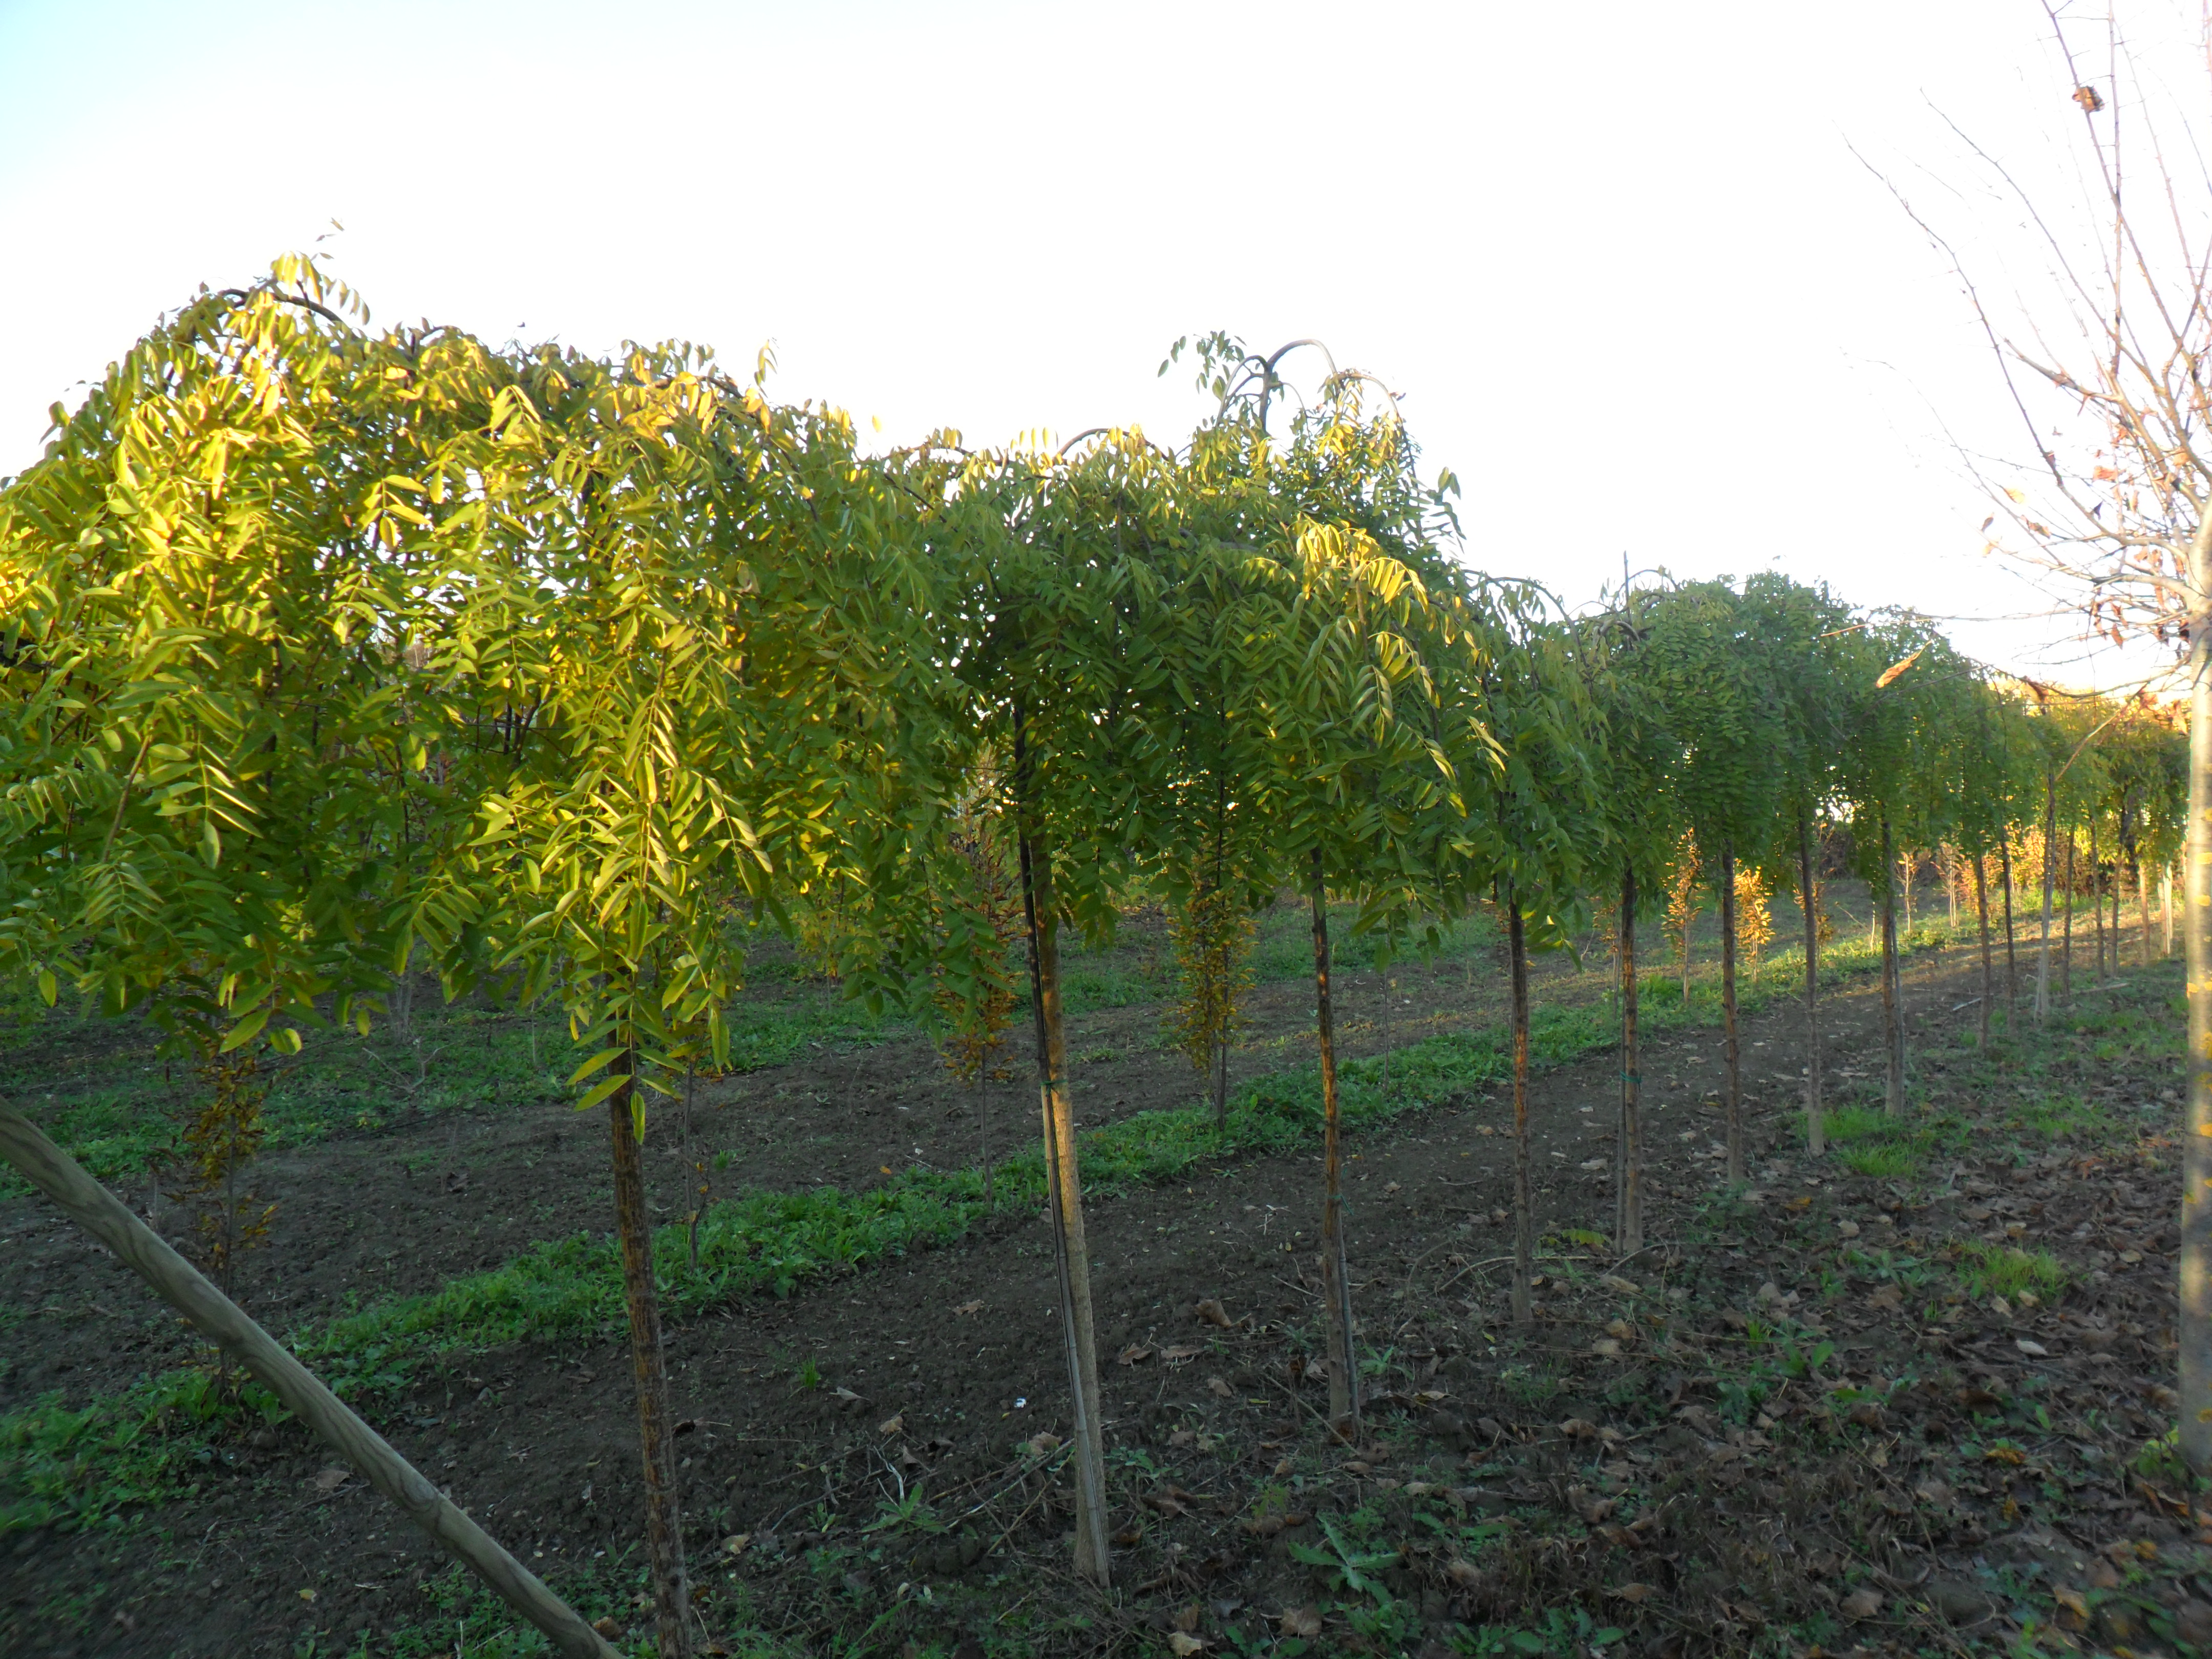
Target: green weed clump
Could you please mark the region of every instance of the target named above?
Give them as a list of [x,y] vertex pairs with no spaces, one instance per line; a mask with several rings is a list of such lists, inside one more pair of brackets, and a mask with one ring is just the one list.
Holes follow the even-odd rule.
[[1977,1240],[1964,1243],[1957,1271],[1962,1286],[1976,1299],[1990,1297],[2015,1297],[2023,1291],[2033,1291],[2045,1300],[2061,1292],[2068,1281],[2069,1271],[2051,1252]]

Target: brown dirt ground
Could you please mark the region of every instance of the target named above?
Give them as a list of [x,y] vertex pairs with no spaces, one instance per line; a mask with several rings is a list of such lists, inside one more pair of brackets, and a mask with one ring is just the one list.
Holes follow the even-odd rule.
[[[1832,1241],[1820,1228],[1943,1236],[1956,1212],[2015,1203],[2010,1167],[1963,1160],[1932,1200],[1801,1158],[1789,1079],[1802,1064],[1802,1016],[1782,1004],[1747,1023],[1749,1146],[1766,1200],[1734,1233],[1703,1210],[1717,1171],[1705,1097],[1718,1077],[1715,1033],[1652,1043],[1646,1057],[1652,1237],[1641,1261],[1565,1269],[1532,1334],[1500,1324],[1498,1261],[1510,1231],[1491,1218],[1510,1199],[1503,1103],[1494,1096],[1437,1110],[1354,1143],[1351,1194],[1356,1304],[1365,1342],[1390,1352],[1388,1395],[1350,1455],[1316,1432],[1322,1394],[1299,1376],[1316,1322],[1311,1257],[1317,1159],[1238,1160],[1182,1188],[1137,1191],[1095,1203],[1089,1215],[1117,1505],[1120,1589],[1101,1597],[1065,1571],[1066,1494],[1020,1443],[1066,1431],[1049,1243],[1040,1221],[974,1234],[953,1245],[670,1332],[690,1528],[709,1630],[741,1620],[854,1651],[997,1651],[1017,1607],[1036,1652],[1158,1651],[1178,1617],[1218,1644],[1232,1628],[1256,1641],[1316,1607],[1331,1620],[1326,1651],[1438,1651],[1452,1619],[1533,1619],[1540,1608],[1587,1605],[1662,1654],[1753,1645],[1765,1625],[1832,1618],[1851,1560],[1899,1616],[1959,1631],[1995,1618],[1970,1579],[1976,1551],[2092,1587],[2114,1538],[2171,1547],[2185,1536],[2171,1497],[2117,1472],[2069,1536],[2029,1492],[2042,1454],[1991,1465],[1985,1491],[1947,1490],[1937,1505],[1904,1486],[1920,1451],[1971,1434],[1973,1401],[2008,1400],[2026,1373],[2058,1370],[2125,1435],[2157,1420],[2144,1394],[2170,1366],[2161,1316],[2171,1230],[2113,1164],[2043,1174],[2029,1237],[2055,1237],[2068,1221],[2139,1256],[2061,1309],[1921,1322],[1909,1308],[1830,1317],[1838,1367],[1881,1383],[1866,1434],[1832,1457],[1764,1456],[1799,1427],[1832,1435],[1838,1416],[1817,1385],[1795,1383],[1768,1401],[1763,1430],[1714,1413],[1724,1403],[1702,1358],[1740,1341],[1754,1283],[1791,1294]],[[420,1627],[433,1611],[440,1562],[358,1480],[319,1485],[328,1462],[293,1427],[224,1447],[223,1479],[100,1540],[52,1534],[0,1540],[0,1647],[23,1658],[351,1651],[354,1634]],[[268,1190],[283,1202],[281,1233],[258,1267],[257,1310],[309,1316],[349,1295],[422,1287],[520,1249],[535,1233],[514,1218],[531,1202],[555,1208],[548,1234],[602,1224],[605,1168],[564,1108],[476,1125],[459,1159],[400,1133],[271,1158]],[[378,1426],[487,1526],[556,1582],[605,1583],[640,1531],[627,1356],[617,1345],[525,1345],[486,1353],[382,1404]],[[835,1055],[735,1081],[713,1115],[760,1184],[865,1180],[884,1163],[962,1160],[967,1104],[915,1043]],[[110,1387],[184,1352],[151,1296],[28,1204],[9,1206],[11,1295],[83,1312],[10,1334],[10,1394]],[[1387,1574],[1413,1634],[1375,1636],[1341,1624],[1291,1541],[1324,1542],[1308,1513],[1426,1504],[1455,1523],[1507,1516],[1503,1539],[1478,1568],[1415,1528]],[[1609,1054],[1538,1079],[1532,1096],[1540,1226],[1604,1230],[1615,1063]],[[1188,1097],[1174,1056],[1093,1067],[1079,1096],[1089,1121]],[[1849,1078],[1878,1067],[1879,1003],[1869,981],[1830,999],[1830,1062]],[[886,1530],[873,1553],[852,1531],[902,1483],[921,1481],[952,1527],[942,1536]],[[1427,1024],[1488,1016],[1490,994],[1453,1003],[1455,972],[1416,989],[1394,1042]],[[1963,953],[1915,976],[1916,1006],[1950,1023],[1973,987]],[[1137,1040],[1158,1011],[1125,1008],[1092,1018],[1074,1046]],[[1262,996],[1261,1042],[1287,1042],[1310,1022],[1285,986]],[[1593,1333],[1626,1316],[1625,1355],[1593,1356]],[[1217,1297],[1237,1322],[1220,1331],[1193,1318],[1200,1297]],[[1634,1295],[1596,1286],[1587,1275],[1617,1264]],[[672,1148],[657,1173],[671,1206],[682,1159]],[[1957,1582],[1949,1613],[1911,1601]],[[1863,1442],[1893,1427],[1901,1449],[1876,1458]],[[1918,1627],[1858,1626],[1858,1635],[1902,1639]],[[1530,1516],[1565,1515],[1571,1546]]]

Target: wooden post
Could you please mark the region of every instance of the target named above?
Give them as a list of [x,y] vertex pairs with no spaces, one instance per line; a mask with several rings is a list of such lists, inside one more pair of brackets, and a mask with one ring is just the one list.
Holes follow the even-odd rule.
[[514,1612],[548,1637],[558,1651],[576,1659],[618,1659],[617,1654],[586,1623],[414,1468],[278,1343],[12,1107],[0,1102],[0,1155],[60,1209],[118,1257],[218,1347],[235,1356],[289,1410],[451,1555],[474,1573]]
[[690,1606],[676,1476],[672,1415],[669,1407],[666,1376],[634,1096],[635,1050],[634,1045],[612,1063],[629,1080],[608,1097],[617,1229],[629,1323],[646,1500],[647,1556],[654,1596],[659,1651],[675,1659],[689,1659],[691,1654]]
[[1322,854],[1317,847],[1311,853],[1310,890],[1316,980],[1317,1036],[1324,1115],[1324,1199],[1322,1222],[1321,1252],[1332,1431],[1346,1441],[1357,1437],[1360,1408],[1354,1322],[1351,1306],[1342,1212],[1340,1107],[1334,1043],[1330,948],[1326,906],[1325,872]]

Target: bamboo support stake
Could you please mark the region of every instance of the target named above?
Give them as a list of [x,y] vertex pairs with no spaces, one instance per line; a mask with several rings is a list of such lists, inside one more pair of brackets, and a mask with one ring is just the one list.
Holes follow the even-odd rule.
[[218,1346],[232,1353],[316,1435],[336,1449],[380,1492],[525,1620],[573,1659],[619,1659],[619,1656],[581,1618],[414,1468],[287,1351],[18,1112],[0,1102],[0,1155],[78,1224],[115,1255]]

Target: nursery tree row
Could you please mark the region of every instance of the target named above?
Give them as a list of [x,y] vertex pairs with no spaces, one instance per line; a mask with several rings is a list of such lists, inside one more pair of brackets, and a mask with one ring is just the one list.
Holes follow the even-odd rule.
[[[1516,1214],[1512,1311],[1530,1316],[1528,959],[1605,923],[1616,936],[1624,1045],[1617,1250],[1642,1245],[1636,926],[1711,892],[1720,908],[1729,1173],[1745,1176],[1735,1013],[1740,899],[1794,890],[1803,912],[1807,1133],[1820,1147],[1820,880],[1842,848],[1878,896],[1893,1112],[1905,1105],[1897,915],[1921,863],[1968,873],[1984,962],[1980,1024],[2017,984],[2016,894],[2040,902],[2036,1012],[2048,1008],[2055,891],[2063,976],[2076,892],[2094,899],[2099,947],[2133,896],[2142,945],[2182,822],[2179,739],[2154,709],[2083,701],[1994,677],[1906,612],[1863,613],[1778,575],[1692,585],[1647,578],[1576,614],[1534,584],[1486,577],[1459,535],[1451,475],[1429,483],[1389,392],[1304,344],[1263,358],[1218,335],[1189,349],[1218,412],[1173,452],[1129,429],[1088,433],[1063,449],[971,450],[948,431],[911,450],[870,455],[840,412],[780,404],[695,349],[497,349],[447,327],[372,331],[354,297],[296,258],[252,289],[201,295],[121,359],[0,498],[0,963],[39,986],[151,1019],[206,1083],[208,1144],[251,1127],[258,1055],[331,1024],[368,1029],[409,963],[427,960],[448,988],[559,999],[588,1057],[574,1075],[580,1109],[605,1109],[662,1653],[689,1653],[683,1540],[640,1150],[653,1101],[727,1058],[724,1013],[744,980],[737,914],[800,934],[854,994],[903,1009],[939,1033],[963,1075],[982,1076],[1024,1003],[1030,1020],[1070,1389],[1080,1570],[1109,1577],[1097,1359],[1057,957],[1062,928],[1103,940],[1133,902],[1166,905],[1183,977],[1171,1025],[1222,1119],[1253,918],[1286,894],[1310,911],[1325,1149],[1317,1203],[1331,1423],[1349,1437],[1360,1420],[1332,1002],[1333,914],[1391,953],[1419,951],[1477,907],[1502,921],[1512,1004]],[[1316,362],[1301,396],[1285,362]]]

